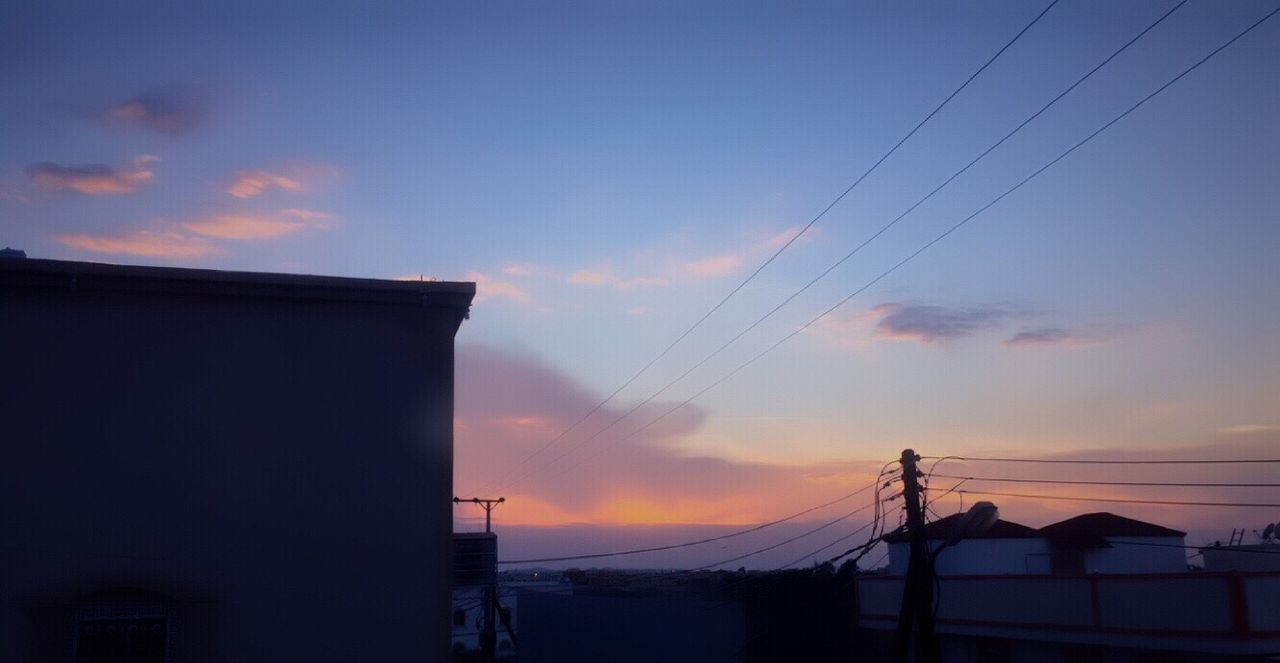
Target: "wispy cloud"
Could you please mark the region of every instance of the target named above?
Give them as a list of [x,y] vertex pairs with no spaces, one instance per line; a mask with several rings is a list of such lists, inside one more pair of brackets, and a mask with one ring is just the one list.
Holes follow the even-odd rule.
[[10,201],[19,203],[25,205],[30,205],[30,198],[16,191],[6,190],[0,190],[0,201]]
[[[1029,319],[1044,316],[1045,312],[1019,306],[991,304],[959,307],[931,304],[886,302],[844,318],[834,317],[824,319],[814,331],[841,345],[852,347],[863,347],[876,340],[911,341],[926,345],[940,345],[987,332],[992,332]],[[1121,333],[1121,327],[1113,324],[1083,324],[1072,326],[1049,325],[1023,328],[1004,340],[1003,344],[1009,347],[1061,346],[1084,346],[1102,344],[1115,338]]]
[[288,208],[280,210],[280,214],[290,217],[310,221],[318,221],[331,219],[333,215],[323,212],[314,210],[295,208]]
[[1096,345],[1105,342],[1113,337],[1115,333],[1108,333],[1098,329],[1072,328],[1051,326],[1025,329],[1020,331],[1004,341],[1005,345],[1015,347],[1047,346],[1054,345],[1079,346]]
[[890,302],[875,307],[872,312],[880,316],[875,332],[877,337],[898,340],[909,340],[927,344],[949,341],[972,335],[980,331],[997,328],[1012,318],[1025,316],[1027,313],[994,306],[980,306],[955,308],[933,305],[907,305]]
[[116,235],[100,235],[78,234],[55,235],[53,239],[63,245],[95,253],[127,255],[150,257],[196,257],[214,255],[224,253],[215,244],[201,237],[193,237],[174,232],[143,230],[136,230]]
[[227,240],[260,240],[271,239],[294,233],[309,228],[327,227],[328,215],[313,212],[300,217],[285,210],[277,214],[263,213],[243,213],[214,215],[206,218],[181,223],[180,226],[189,232],[208,237]]
[[266,171],[242,171],[237,173],[226,189],[227,193],[237,198],[245,199],[259,196],[269,188],[277,188],[289,192],[299,192],[305,189],[304,184],[299,180]]
[[114,167],[102,164],[62,165],[47,162],[34,164],[25,169],[27,174],[37,187],[52,191],[70,191],[86,195],[115,195],[132,193],[154,180],[154,173],[149,166],[159,159],[149,154],[135,158],[130,166]]
[[164,221],[153,224],[152,228],[132,229],[114,233],[98,234],[62,234],[53,236],[54,240],[64,245],[96,253],[160,257],[195,257],[225,254],[224,245],[212,240],[241,241],[270,240],[306,229],[327,227],[332,223],[329,214],[306,210],[302,217],[288,212],[300,210],[283,210],[277,213],[263,212],[212,215],[204,218],[178,222]]
[[727,254],[726,255],[714,256],[694,261],[686,265],[686,271],[692,275],[700,277],[719,277],[731,275],[737,271],[743,262],[742,256]]
[[520,278],[526,278],[534,276],[535,268],[531,265],[519,263],[512,263],[504,266],[501,270],[503,274]]
[[1280,426],[1256,424],[1242,424],[1222,428],[1218,432],[1225,435],[1253,435],[1263,433],[1280,432]]
[[684,263],[683,270],[687,275],[697,278],[718,278],[728,276],[738,272],[747,261],[754,261],[761,258],[766,254],[776,251],[799,234],[799,228],[790,228],[778,234],[762,241],[754,242],[733,252],[708,256]]
[[313,189],[321,183],[337,175],[337,169],[330,164],[293,161],[278,167],[237,171],[232,177],[224,191],[231,196],[242,199],[255,198],[273,189],[291,193],[297,193]]
[[533,299],[525,290],[513,283],[496,280],[483,273],[474,271],[467,274],[466,279],[476,282],[476,293],[475,302],[477,303],[488,300],[505,298],[526,305],[533,305]]
[[169,135],[179,135],[192,131],[205,121],[208,113],[208,98],[203,89],[197,86],[182,84],[169,84],[145,91],[102,112],[101,119],[110,127],[139,127]]
[[656,277],[642,277],[622,278],[606,267],[598,269],[579,269],[570,275],[568,282],[574,285],[589,286],[606,286],[625,291],[639,288],[652,287],[660,287],[670,285],[670,281],[666,278]]

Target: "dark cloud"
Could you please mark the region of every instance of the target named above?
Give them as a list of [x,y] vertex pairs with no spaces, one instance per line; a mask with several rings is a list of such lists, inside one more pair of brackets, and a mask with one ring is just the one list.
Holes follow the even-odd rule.
[[209,108],[207,96],[203,89],[196,86],[183,84],[170,84],[147,90],[128,100],[110,107],[103,114],[103,119],[109,126],[126,127],[141,127],[168,135],[179,135],[187,133],[198,127],[206,120]]
[[86,195],[114,195],[132,193],[155,178],[150,165],[156,161],[156,157],[144,155],[135,159],[131,166],[113,167],[103,164],[63,165],[45,162],[31,165],[26,170],[28,177],[40,188],[55,191],[72,191]]
[[885,303],[874,308],[873,312],[882,316],[876,326],[876,334],[881,337],[906,340],[915,340],[926,344],[957,339],[980,331],[999,327],[1011,318],[1026,316],[1026,312],[1001,307],[983,306],[956,308],[932,305],[905,305],[897,303]]
[[1005,341],[1006,345],[1014,346],[1025,345],[1044,345],[1070,342],[1076,338],[1069,330],[1059,327],[1044,327],[1040,328],[1029,329],[1019,332]]
[[1059,327],[1050,326],[1025,329],[1004,341],[1005,345],[1013,347],[1021,347],[1056,345],[1092,345],[1105,342],[1114,335],[1097,330]]

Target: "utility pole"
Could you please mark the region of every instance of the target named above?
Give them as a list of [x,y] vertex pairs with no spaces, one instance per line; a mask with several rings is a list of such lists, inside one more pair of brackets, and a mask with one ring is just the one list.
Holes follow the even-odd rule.
[[505,497],[500,497],[496,499],[490,499],[472,498],[467,501],[455,496],[453,499],[454,504],[458,504],[462,502],[471,502],[481,506],[486,511],[486,533],[491,532],[491,513],[497,506],[505,502]]
[[[496,629],[495,608],[497,601],[497,579],[495,566],[491,573],[486,574],[491,578],[484,591],[484,628],[481,634],[481,649],[484,659],[488,663],[493,663],[496,659],[496,642],[497,638]],[[505,503],[505,497],[493,499],[472,498],[466,501],[456,496],[453,499],[454,504],[469,502],[479,505],[486,511],[486,533],[492,533],[491,526],[491,513],[499,505]],[[496,540],[495,542],[495,562],[496,560]]]
[[894,659],[896,663],[906,663],[914,624],[920,625],[916,637],[916,661],[920,663],[934,663],[937,659],[934,638],[932,566],[924,526],[924,515],[921,503],[921,490],[918,479],[921,475],[917,467],[919,456],[911,449],[903,449],[900,461],[902,469],[903,494],[907,517],[907,526],[910,539],[910,553],[908,570],[905,580],[895,642]]

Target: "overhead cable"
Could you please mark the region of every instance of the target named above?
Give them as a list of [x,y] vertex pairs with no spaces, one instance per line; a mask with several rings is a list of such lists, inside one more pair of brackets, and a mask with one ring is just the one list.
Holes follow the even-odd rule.
[[682,543],[628,550],[556,557],[508,560],[500,560],[497,564],[524,564],[583,560],[622,556],[684,548],[729,539],[762,530],[794,519],[820,509],[845,501],[874,488],[882,478],[853,492],[822,504],[811,507],[779,519],[727,534]]
[[[921,459],[951,459],[974,462],[1038,463],[1049,464],[1086,464],[1149,465],[1159,465],[1182,464],[1194,465],[1203,464],[1247,464],[1280,463],[1280,458],[1220,459],[1097,459],[1056,459],[1034,458],[990,457],[954,456],[938,457],[934,456],[925,456]],[[1273,11],[1268,17],[1277,13]]]
[[1280,487],[1280,483],[1209,482],[1154,482],[1132,481],[1076,480],[1037,479],[996,477],[961,476],[941,474],[936,474],[935,477],[968,481],[1019,483],[1057,484],[1070,485],[1099,485],[1145,487],[1212,487],[1241,488],[1271,488]]
[[[731,378],[792,338],[802,333],[858,295],[867,290],[961,228],[980,215],[1082,147],[1207,62],[1212,58],[1279,12],[1279,8],[1273,10],[1197,61],[1057,156],[969,215],[959,221],[830,307],[716,380],[615,442],[625,441],[656,424]],[[1280,462],[1280,460],[1243,461],[1210,461],[1215,462]],[[1012,462],[1035,462],[1028,460],[1002,459]],[[990,458],[970,460],[1003,460]],[[1054,462],[1086,462],[1082,461],[1049,461]],[[1163,461],[1167,463],[1194,461]]]
[[[715,313],[829,212],[869,176],[1007,50],[1060,1],[1053,0],[1027,24],[921,120],[915,126],[857,178],[830,203],[718,302],[608,396],[555,437],[526,456],[516,467],[520,467],[552,446],[590,418],[653,366]],[[510,483],[514,478],[508,478],[501,483]]]
[[1228,502],[1178,501],[1137,499],[1047,495],[1041,494],[1031,494],[988,491],[958,490],[957,493],[990,496],[999,496],[1046,500],[1077,501],[1141,504],[1187,506],[1222,507],[1255,508],[1280,508],[1280,503],[1250,503]]

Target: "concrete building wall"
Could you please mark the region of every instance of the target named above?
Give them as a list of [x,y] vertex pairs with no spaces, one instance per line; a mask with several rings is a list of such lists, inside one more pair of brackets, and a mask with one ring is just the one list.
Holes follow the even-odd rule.
[[600,596],[578,593],[572,595],[527,590],[517,593],[522,613],[516,627],[521,647],[518,654],[520,663],[558,663],[578,661],[609,661],[615,663],[672,663],[743,660],[746,637],[746,623],[741,604],[733,601],[719,601],[678,594],[663,596]]
[[1253,572],[1280,572],[1280,544],[1256,544],[1252,545],[1222,546],[1218,547],[1204,547],[1200,549],[1204,564],[1204,570],[1218,572],[1232,571]]
[[1109,548],[1088,549],[1084,555],[1084,572],[1089,573],[1128,573],[1132,574],[1149,573],[1166,573],[1183,572],[1187,570],[1186,551],[1183,547],[1184,537],[1107,537],[1107,541],[1113,545]]
[[93,611],[129,613],[128,601],[110,596],[147,595],[166,616],[168,661],[258,661],[445,660],[449,649],[453,366],[453,338],[470,300],[471,284],[422,284],[422,292],[362,281],[102,267],[49,261],[0,265],[0,372],[0,430],[4,431],[5,462],[0,463],[0,496],[5,544],[0,551],[0,660],[74,661],[77,621]]
[[[1014,575],[1048,573],[1049,543],[1043,538],[1019,538],[1015,539],[979,539],[963,540],[945,550],[936,558],[935,569],[939,575]],[[909,564],[909,542],[897,542],[889,545],[890,563],[890,575],[905,575]],[[933,539],[930,543],[930,550],[936,550],[943,541]]]

